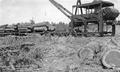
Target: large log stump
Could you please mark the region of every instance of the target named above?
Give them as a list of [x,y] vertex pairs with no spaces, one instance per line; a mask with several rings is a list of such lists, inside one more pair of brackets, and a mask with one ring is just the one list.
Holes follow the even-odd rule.
[[120,69],[120,50],[116,49],[112,49],[108,51],[107,51],[103,57],[102,62],[103,62],[103,66],[104,65],[108,68],[113,68]]

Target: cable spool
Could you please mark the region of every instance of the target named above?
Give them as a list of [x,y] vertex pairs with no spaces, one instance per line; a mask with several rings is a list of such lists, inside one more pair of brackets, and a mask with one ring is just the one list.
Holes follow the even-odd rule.
[[117,16],[118,18],[119,14],[119,11],[117,9],[111,8],[106,8],[102,9],[103,14],[103,18],[106,20],[115,20]]

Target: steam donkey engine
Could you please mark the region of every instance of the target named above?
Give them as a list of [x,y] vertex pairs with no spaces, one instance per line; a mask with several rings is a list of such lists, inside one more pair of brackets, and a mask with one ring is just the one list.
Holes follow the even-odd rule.
[[[72,35],[76,35],[76,36],[80,35],[85,36],[91,36],[95,35],[99,36],[103,37],[101,36],[109,35],[114,36],[115,34],[115,28],[116,18],[118,17],[119,13],[119,11],[118,10],[114,8],[114,4],[110,2],[106,1],[102,1],[100,0],[96,1],[96,0],[90,3],[82,4],[81,5],[81,1],[79,0],[77,0],[76,6],[75,4],[73,7],[72,6],[73,10],[73,12],[72,13],[61,5],[55,1],[53,0],[49,0],[52,4],[58,8],[62,13],[68,17],[71,21],[69,24],[69,31]],[[91,26],[92,25],[97,27],[94,27],[98,29],[94,31],[89,31],[89,26]]]

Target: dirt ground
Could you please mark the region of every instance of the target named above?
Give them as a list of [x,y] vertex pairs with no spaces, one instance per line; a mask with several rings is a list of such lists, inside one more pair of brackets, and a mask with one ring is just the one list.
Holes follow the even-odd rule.
[[[102,58],[107,51],[111,49],[116,49],[120,50],[120,40],[119,31],[117,31],[117,33],[115,37],[86,37],[88,38],[82,37],[71,37],[73,36],[65,37],[60,37],[56,36],[52,37],[45,36],[41,36],[37,34],[21,37],[11,36],[1,37],[0,40],[0,72],[117,72],[118,70],[114,68],[106,68],[103,64],[101,60],[102,60]],[[119,27],[116,28],[119,29]]]

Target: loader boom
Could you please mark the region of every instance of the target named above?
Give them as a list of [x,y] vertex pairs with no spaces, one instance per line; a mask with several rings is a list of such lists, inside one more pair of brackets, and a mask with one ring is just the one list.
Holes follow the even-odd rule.
[[67,16],[70,20],[72,15],[73,15],[70,11],[65,8],[60,4],[53,0],[48,0],[57,8],[66,16]]

